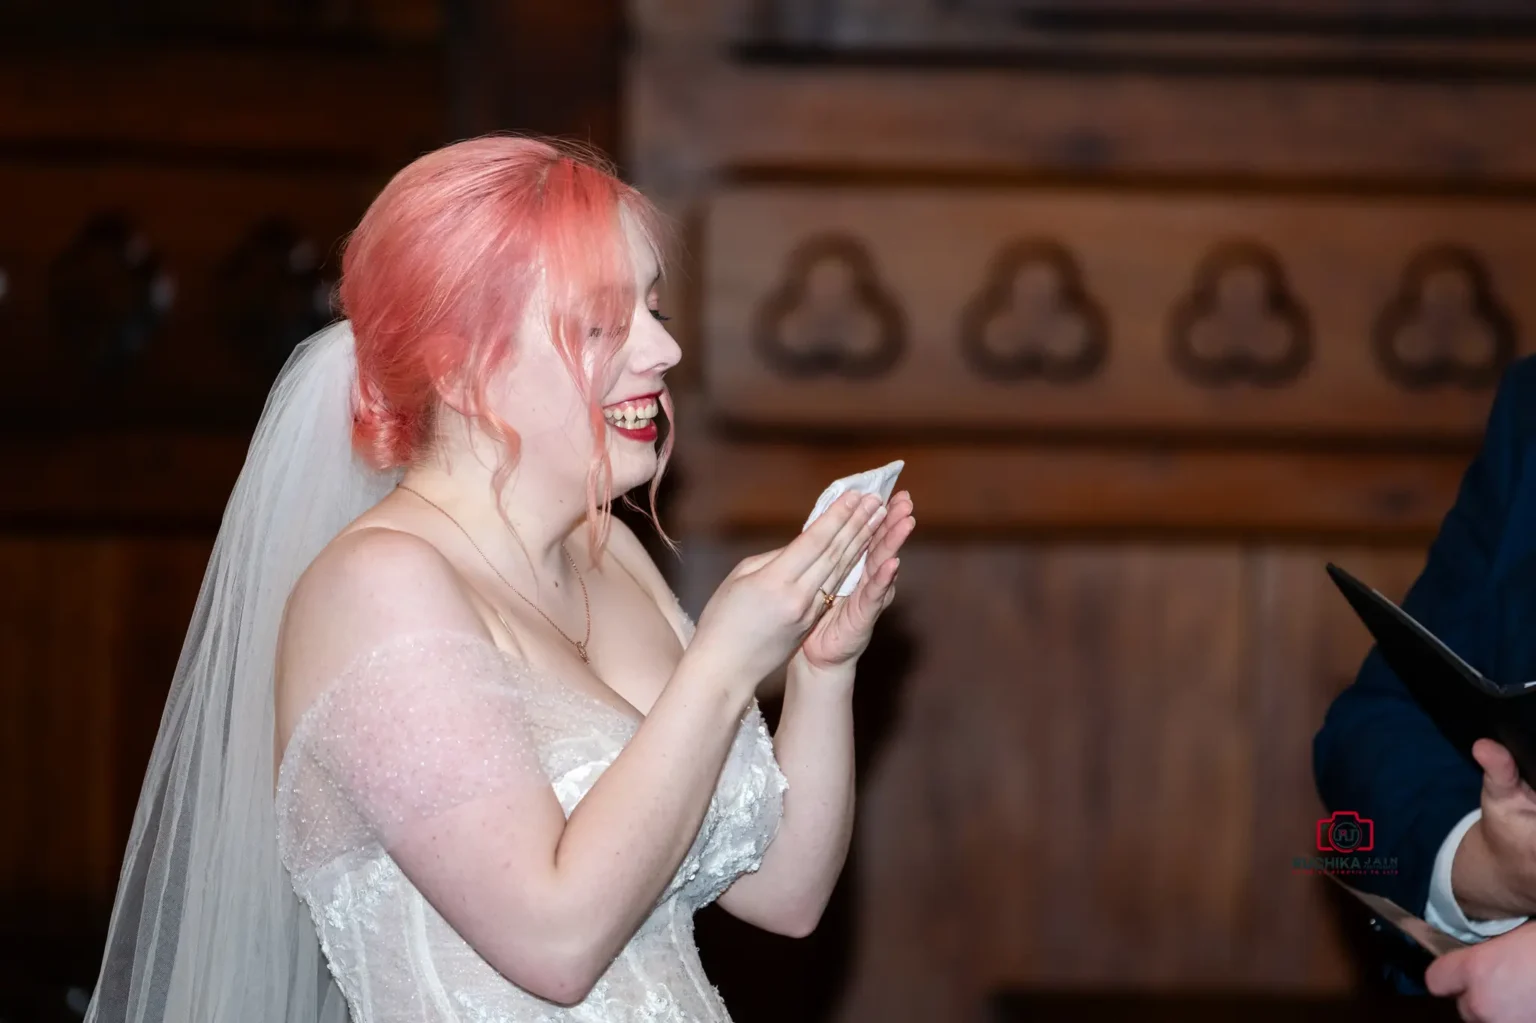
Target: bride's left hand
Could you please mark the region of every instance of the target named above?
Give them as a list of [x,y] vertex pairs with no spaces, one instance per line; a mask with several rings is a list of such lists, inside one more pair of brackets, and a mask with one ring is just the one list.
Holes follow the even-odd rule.
[[909,492],[901,491],[888,501],[886,517],[872,537],[868,549],[864,572],[853,593],[847,598],[836,598],[830,609],[822,616],[804,641],[800,652],[814,669],[826,670],[853,663],[868,646],[874,626],[880,615],[894,601],[899,562],[897,554],[915,527],[914,508]]

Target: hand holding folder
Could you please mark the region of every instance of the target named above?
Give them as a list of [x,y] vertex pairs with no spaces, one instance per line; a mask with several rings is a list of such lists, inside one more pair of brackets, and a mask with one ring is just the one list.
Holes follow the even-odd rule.
[[1336,565],[1328,564],[1327,571],[1371,633],[1382,656],[1447,739],[1469,758],[1477,738],[1494,739],[1510,750],[1524,780],[1536,786],[1536,680],[1511,679],[1495,680],[1485,677],[1397,605]]

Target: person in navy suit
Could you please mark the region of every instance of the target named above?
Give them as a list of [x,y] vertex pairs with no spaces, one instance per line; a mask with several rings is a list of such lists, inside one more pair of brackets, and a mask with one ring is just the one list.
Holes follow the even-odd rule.
[[[1336,698],[1314,743],[1314,771],[1319,793],[1330,811],[1353,811],[1374,822],[1374,857],[1396,858],[1396,872],[1350,878],[1351,884],[1381,894],[1475,947],[1437,959],[1424,980],[1431,993],[1454,997],[1467,1020],[1536,1021],[1536,927],[1521,926],[1536,913],[1536,792],[1518,776],[1510,753],[1492,740],[1480,740],[1469,760],[1443,736],[1374,648],[1351,686]],[[1497,392],[1481,449],[1468,471],[1403,607],[1478,670],[1499,681],[1536,679],[1536,374],[1536,359],[1527,358],[1509,367]]]

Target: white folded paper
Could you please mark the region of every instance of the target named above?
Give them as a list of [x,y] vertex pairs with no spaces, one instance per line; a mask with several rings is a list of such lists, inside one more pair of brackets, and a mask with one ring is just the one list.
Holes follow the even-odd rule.
[[[888,502],[898,477],[904,466],[904,460],[896,460],[884,466],[842,478],[834,482],[824,490],[803,527],[802,532],[841,496],[851,491],[863,494],[877,494],[883,502]],[[851,595],[862,575],[866,558],[862,556],[848,574],[836,594],[843,597]]]

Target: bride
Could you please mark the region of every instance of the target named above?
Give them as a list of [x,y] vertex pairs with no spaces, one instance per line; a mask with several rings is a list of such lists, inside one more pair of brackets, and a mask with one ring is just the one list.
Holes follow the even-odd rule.
[[[274,387],[222,525],[172,688],[134,822],[90,1021],[321,1021],[726,1021],[729,1015],[699,966],[692,915],[710,901],[764,930],[802,936],[815,927],[845,858],[853,814],[851,695],[856,662],[894,592],[898,552],[914,527],[910,497],[842,499],[785,547],[743,560],[714,594],[694,629],[634,534],[608,512],[613,498],[649,482],[652,498],[670,443],[657,452],[657,412],[671,412],[663,376],[680,358],[657,307],[659,233],[653,208],[591,157],[541,141],[497,136],[460,143],[420,158],[388,183],[347,244],[340,295],[347,319],[303,343]],[[771,741],[753,695],[761,679],[789,661],[783,719]],[[866,550],[868,569],[850,598],[832,596]]]

